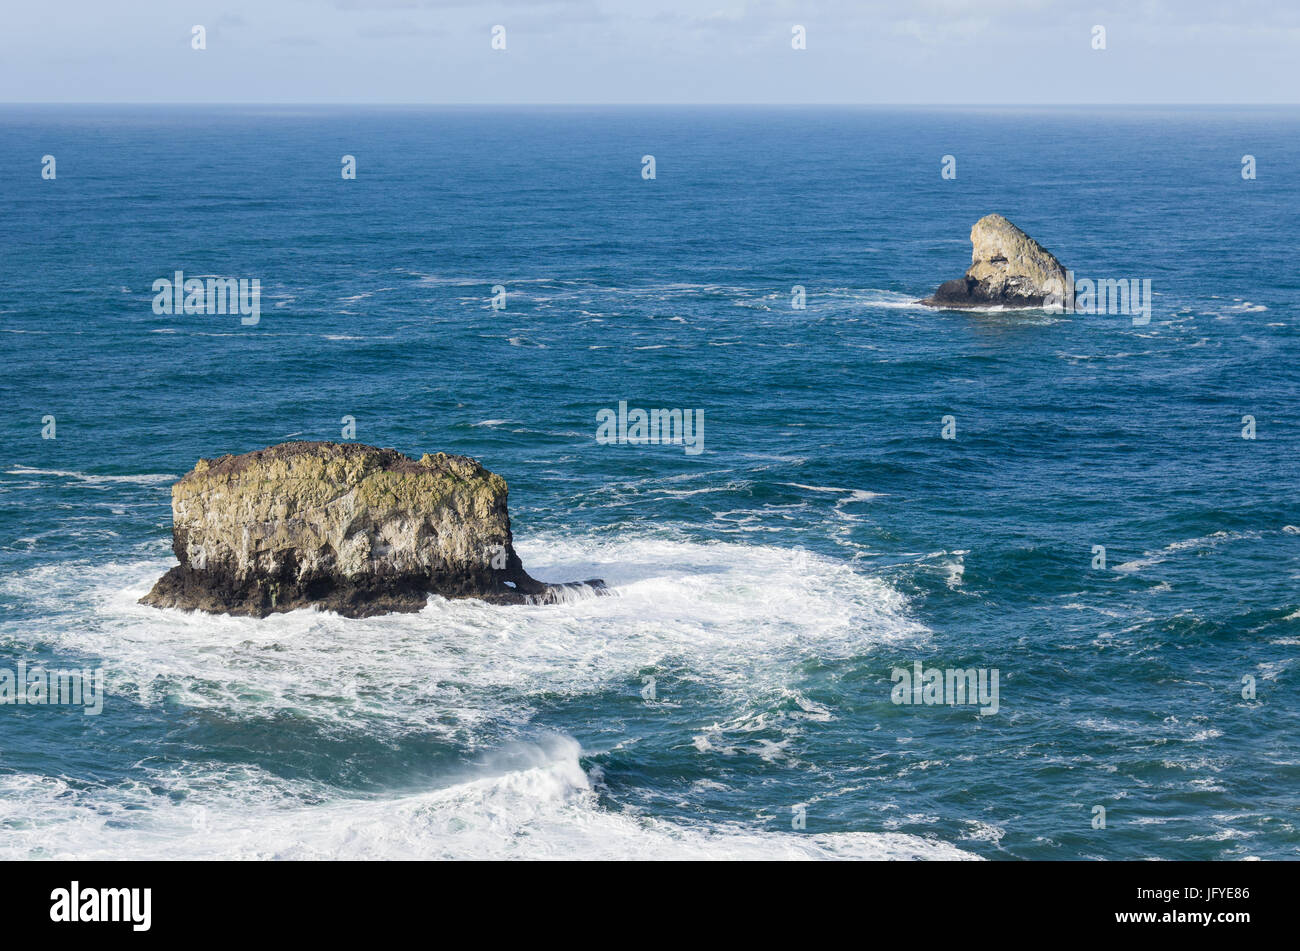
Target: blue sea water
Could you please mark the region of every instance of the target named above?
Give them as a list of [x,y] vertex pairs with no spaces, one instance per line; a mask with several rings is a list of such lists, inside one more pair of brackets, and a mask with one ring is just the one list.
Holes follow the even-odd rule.
[[[0,433],[0,666],[102,667],[108,685],[102,715],[54,706],[0,706],[0,853],[6,857],[675,857],[1294,858],[1299,850],[1300,483],[1296,462],[1300,113],[1293,109],[418,109],[5,107],[0,113]],[[604,576],[614,595],[544,608],[433,600],[423,613],[356,620],[304,611],[258,620],[157,611],[134,603],[171,564],[169,484],[199,459],[295,439],[339,439],[345,415],[366,444],[470,454],[507,479],[516,541],[528,570],[548,581]],[[970,263],[969,226],[986,212],[1005,213],[1083,277],[1152,279],[1151,323],[1119,315],[935,312],[912,303]],[[260,279],[262,319],[154,314],[152,283],[175,272]],[[619,404],[703,410],[705,450],[596,443],[596,414]],[[892,669],[997,669],[999,708],[892,703]],[[957,157],[957,179],[940,178],[942,155]],[[341,178],[342,155],[357,157],[357,179]],[[1244,154],[1256,156],[1258,178],[1241,178]]]

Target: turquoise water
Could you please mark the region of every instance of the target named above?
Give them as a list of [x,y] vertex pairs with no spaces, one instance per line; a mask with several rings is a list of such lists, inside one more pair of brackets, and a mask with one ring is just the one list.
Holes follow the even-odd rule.
[[[988,858],[1285,858],[1299,851],[1296,660],[1300,623],[1296,394],[1300,114],[1293,110],[388,110],[9,107],[0,112],[3,387],[0,417],[0,666],[103,667],[108,691],[100,716],[62,707],[0,707],[0,853],[8,857],[982,856]],[[156,611],[133,603],[171,563],[169,484],[199,458],[296,439],[338,439],[347,415],[366,444],[470,454],[507,479],[517,545],[529,572],[548,581],[604,576],[616,596],[527,609],[434,599],[424,613],[356,621],[307,611],[256,621]],[[1082,277],[1152,279],[1151,324],[1120,316],[934,312],[911,303],[968,265],[970,224],[994,210],[1022,226]],[[175,272],[261,280],[261,319],[154,314],[152,283]],[[596,414],[619,404],[704,411],[704,448],[597,444]],[[999,708],[891,703],[891,670],[923,666],[998,670]],[[942,155],[957,156],[957,180],[939,177]],[[1242,155],[1257,156],[1258,179],[1241,179]],[[341,155],[357,156],[357,179],[340,177]],[[41,179],[43,154],[57,157],[57,179]]]

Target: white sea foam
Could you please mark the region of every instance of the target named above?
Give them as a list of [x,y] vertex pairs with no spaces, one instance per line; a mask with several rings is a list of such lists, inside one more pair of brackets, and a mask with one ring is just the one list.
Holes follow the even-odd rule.
[[697,489],[677,489],[657,488],[648,490],[651,492],[677,498],[682,498],[705,494],[740,492],[748,490],[752,484],[747,480],[738,480],[719,486],[710,486]]
[[1116,572],[1131,573],[1162,563],[1170,557],[1186,551],[1204,548],[1213,548],[1228,542],[1243,539],[1259,537],[1260,532],[1241,532],[1219,531],[1206,535],[1171,543],[1158,551],[1147,551],[1142,557],[1114,566]]
[[863,294],[854,297],[853,303],[873,308],[902,309],[926,311],[932,309],[922,304],[916,296],[887,291],[868,291]]
[[[560,580],[604,576],[614,594],[545,607],[506,607],[436,598],[418,614],[354,620],[309,610],[259,620],[157,610],[134,603],[168,564],[161,558],[97,565],[50,565],[0,579],[0,590],[46,615],[43,625],[0,622],[0,643],[14,648],[66,651],[102,659],[109,694],[148,708],[164,703],[238,720],[281,716],[393,738],[412,731],[492,746],[500,731],[482,728],[505,720],[527,730],[537,702],[614,690],[640,691],[643,670],[662,670],[660,688],[668,698],[680,671],[705,680],[734,718],[710,731],[720,746],[790,762],[793,733],[835,715],[792,686],[802,658],[850,656],[884,643],[925,639],[928,631],[909,617],[904,598],[886,584],[829,558],[770,546],[695,542],[672,537],[583,538],[535,536],[520,549],[525,563],[538,577]],[[472,777],[449,777],[441,788],[376,798],[347,797],[335,788],[266,774],[253,767],[189,763],[118,786],[73,787],[59,779],[18,774],[0,780],[0,851],[4,856],[382,858],[468,857],[705,858],[967,857],[956,848],[905,835],[784,833],[756,820],[754,826],[672,822],[637,817],[606,807],[580,765],[577,743],[562,737]]]
[[[696,543],[665,538],[603,540],[536,537],[519,546],[524,562],[538,578],[561,581],[604,577],[614,596],[577,598],[555,606],[500,606],[435,598],[419,613],[353,620],[308,609],[258,620],[160,610],[135,604],[168,565],[160,559],[107,565],[49,566],[4,578],[0,589],[54,615],[41,633],[42,644],[103,657],[110,696],[116,689],[156,703],[164,696],[191,707],[215,707],[235,716],[264,716],[286,711],[320,720],[373,720],[378,728],[456,731],[502,715],[502,700],[526,707],[533,694],[581,695],[629,684],[639,689],[641,671],[669,660],[743,695],[756,696],[784,687],[801,657],[847,657],[878,645],[928,635],[908,614],[904,597],[886,583],[809,552],[762,545]],[[0,623],[9,643],[20,642],[25,628]]]
[[848,501],[867,501],[884,496],[883,494],[867,490],[808,485],[796,483],[781,483],[785,485],[810,491],[828,493],[843,493],[849,496]]
[[18,465],[11,469],[6,470],[6,474],[13,475],[70,478],[91,484],[114,483],[152,484],[176,481],[180,477],[174,474],[107,475],[90,474],[73,471],[40,469]]
[[945,583],[950,590],[955,590],[962,585],[964,576],[965,567],[963,559],[965,552],[955,552],[953,561],[944,564],[945,576]]
[[907,834],[778,832],[765,825],[706,823],[688,825],[603,809],[592,779],[580,766],[578,743],[565,736],[507,751],[514,767],[444,787],[393,798],[325,798],[310,784],[230,766],[159,774],[154,781],[167,795],[137,783],[93,791],[74,787],[60,779],[20,774],[0,777],[0,853],[2,858],[337,859],[971,859],[977,856],[946,844]]

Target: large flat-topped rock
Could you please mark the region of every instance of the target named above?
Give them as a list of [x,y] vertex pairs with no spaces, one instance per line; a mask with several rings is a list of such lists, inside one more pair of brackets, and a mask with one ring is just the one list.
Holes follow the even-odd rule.
[[202,460],[172,487],[173,549],[180,563],[166,574],[141,601],[156,606],[258,616],[314,605],[353,617],[424,608],[430,594],[512,603],[555,601],[572,585],[546,585],[528,576],[513,548],[505,481],[470,458],[439,453],[414,460],[394,450],[355,444],[295,441],[240,455]]

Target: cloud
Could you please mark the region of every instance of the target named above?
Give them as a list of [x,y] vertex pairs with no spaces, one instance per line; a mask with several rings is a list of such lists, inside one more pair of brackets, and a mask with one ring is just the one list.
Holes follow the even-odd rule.
[[[57,6],[10,5],[0,37],[0,96],[41,96],[52,101],[323,101],[466,102],[963,102],[975,96],[995,102],[1214,102],[1295,101],[1300,85],[1300,5],[1291,0],[1101,0],[1085,6],[1063,0],[548,0],[279,0],[226,0],[211,22],[170,0],[139,0],[111,10],[99,0],[63,0]],[[198,55],[188,48],[191,22],[208,25],[208,50]],[[508,51],[491,50],[489,30],[497,22],[508,28]],[[1092,24],[1107,26],[1108,50],[1096,54],[1089,45]],[[792,24],[807,28],[808,49],[794,52],[789,44]]]

